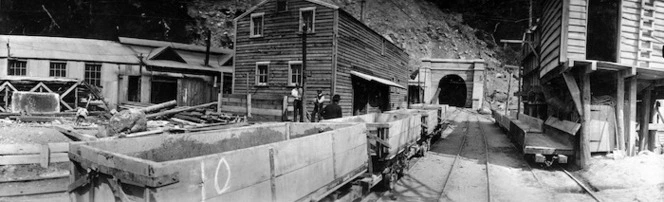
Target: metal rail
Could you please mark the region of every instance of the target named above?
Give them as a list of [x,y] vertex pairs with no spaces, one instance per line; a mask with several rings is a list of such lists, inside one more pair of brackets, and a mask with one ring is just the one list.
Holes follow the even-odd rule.
[[[465,146],[466,140],[470,130],[470,119],[467,119],[465,126],[466,131],[463,137],[462,142],[459,147],[459,149],[454,159],[450,169],[445,179],[441,194],[438,199],[445,197],[445,190],[449,181],[449,179],[453,171],[456,166],[457,159],[459,158],[461,152]],[[479,118],[475,117],[475,122],[478,126],[483,137],[485,148],[485,153],[486,161],[485,161],[487,180],[487,201],[491,202],[490,179],[489,163],[488,144],[487,140],[482,127],[479,123]],[[463,111],[471,115],[476,115],[476,113],[467,109],[463,109],[459,111]]]
[[476,123],[477,123],[483,138],[485,147],[485,156],[486,160],[485,161],[487,180],[487,198],[489,202],[491,202],[491,192],[490,173],[489,156],[489,152],[488,147],[489,149],[488,143],[485,132],[480,122],[479,123],[479,119],[476,115]]
[[557,167],[561,170],[574,181],[581,187],[582,187],[587,194],[588,194],[594,199],[598,202],[601,202],[601,200],[593,194],[595,193],[587,187],[579,180],[570,173],[565,169],[560,166]]
[[463,137],[457,153],[455,157],[451,166],[450,170],[449,170],[444,182],[441,194],[439,197],[439,200],[441,197],[442,199],[445,194],[445,188],[446,188],[453,170],[454,170],[458,158],[459,158],[461,151],[462,151],[466,141],[467,136],[469,129],[469,123],[467,119],[465,126],[466,133]]

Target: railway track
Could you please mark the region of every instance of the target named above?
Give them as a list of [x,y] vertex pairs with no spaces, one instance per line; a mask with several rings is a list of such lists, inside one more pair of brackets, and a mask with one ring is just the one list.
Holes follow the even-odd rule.
[[[448,198],[446,194],[446,189],[450,181],[451,176],[453,175],[456,167],[457,167],[457,163],[466,144],[468,136],[470,132],[470,125],[471,119],[467,119],[464,125],[465,131],[464,137],[463,135],[462,140],[456,155],[452,163],[452,165],[445,179],[442,190],[441,194],[439,197],[439,201],[443,199]],[[485,164],[486,184],[486,193],[487,201],[492,202],[491,195],[491,188],[489,158],[488,143],[485,134],[484,130],[479,122],[479,117],[478,119],[476,115],[474,122],[477,126],[481,134],[484,147]],[[467,113],[473,114],[474,112],[466,109],[462,109]]]
[[[560,165],[556,166],[558,170],[564,173],[580,187],[584,190],[584,192],[595,200],[595,201],[600,202],[602,201],[594,194],[594,191],[589,188],[581,181]],[[528,170],[533,176],[539,185],[543,187],[544,186],[541,181],[540,177],[536,174],[534,170],[530,165],[529,163],[524,164],[527,166]],[[484,135],[485,134],[481,126],[480,125],[480,130],[481,128],[484,137],[486,138]],[[516,146],[512,145],[513,148],[518,150]],[[487,154],[487,163],[489,162],[488,159],[488,151]],[[488,171],[488,166],[487,168],[487,173]],[[485,138],[485,142],[486,144],[486,140]]]

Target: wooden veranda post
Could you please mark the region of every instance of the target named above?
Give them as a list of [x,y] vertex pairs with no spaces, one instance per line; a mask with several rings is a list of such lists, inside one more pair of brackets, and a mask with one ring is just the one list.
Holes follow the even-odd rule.
[[637,86],[637,79],[634,75],[628,79],[629,96],[627,100],[629,105],[628,112],[627,111],[628,116],[626,129],[627,129],[626,133],[628,134],[628,145],[627,150],[630,156],[634,155],[634,149],[636,137],[636,130],[635,126],[636,120],[636,116]]
[[617,75],[617,82],[616,89],[617,87],[616,96],[616,118],[617,116],[616,124],[618,132],[617,139],[618,149],[625,152],[625,130],[624,113],[624,109],[625,81],[623,77],[623,73],[619,71],[616,75]]
[[642,114],[639,133],[639,151],[643,151],[645,148],[646,144],[646,140],[649,134],[649,128],[650,120],[653,114],[652,113],[652,109],[651,109],[653,106],[652,101],[652,86],[648,87],[644,90],[644,95],[642,101],[643,112]]
[[302,86],[301,103],[300,119],[304,121],[305,120],[306,100],[305,93],[307,89],[306,86],[306,59],[307,51],[306,53],[307,39],[307,28],[306,24],[304,24],[302,30],[302,70],[301,74],[302,80],[301,78]]
[[582,90],[582,98],[583,114],[581,114],[582,118],[582,130],[579,139],[579,159],[578,166],[583,169],[587,168],[590,157],[590,148],[589,150],[590,142],[589,140],[591,132],[590,126],[591,112],[590,105],[591,107],[591,101],[590,78],[589,74],[584,71],[580,71],[581,82]]

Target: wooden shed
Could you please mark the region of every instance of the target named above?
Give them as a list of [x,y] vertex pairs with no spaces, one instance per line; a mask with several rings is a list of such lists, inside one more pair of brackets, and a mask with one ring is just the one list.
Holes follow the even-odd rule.
[[[609,122],[607,131],[615,131],[615,139],[609,149],[626,150],[633,155],[639,129],[639,150],[656,148],[656,143],[648,140],[653,140],[653,127],[660,128],[659,125],[650,124],[656,110],[652,110],[656,99],[661,98],[664,94],[659,93],[664,75],[664,58],[662,52],[664,33],[664,26],[661,22],[664,17],[664,2],[648,0],[549,0],[537,1],[535,13],[539,13],[537,24],[527,30],[523,47],[523,84],[520,95],[524,97],[524,114],[544,119],[551,116],[583,124],[581,134],[578,139],[582,156],[588,156],[591,150],[587,146],[600,142],[602,133],[598,131],[597,123]],[[594,115],[598,113],[616,117],[614,122],[611,118]],[[638,120],[640,128],[635,128]],[[640,102],[637,109],[637,98]]]
[[[407,53],[348,13],[331,4],[315,0],[267,0],[260,3],[235,19],[236,33],[235,45],[236,57],[234,61],[234,94],[252,94],[289,95],[294,86],[302,81],[302,75],[305,75],[306,97],[307,104],[315,100],[316,90],[322,90],[328,99],[335,94],[342,96],[340,102],[344,116],[401,108],[405,108],[407,93],[406,89],[409,69],[407,65],[409,57]],[[306,61],[303,61],[302,36],[302,27],[307,24],[306,37]],[[308,104],[309,112],[314,106]],[[303,65],[307,71],[302,73]]]

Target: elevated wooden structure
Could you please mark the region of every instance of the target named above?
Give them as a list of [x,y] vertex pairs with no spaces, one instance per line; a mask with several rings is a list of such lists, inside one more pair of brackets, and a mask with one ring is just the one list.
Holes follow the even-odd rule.
[[[596,132],[591,130],[594,119],[591,114],[594,105],[608,105],[614,108],[616,119],[615,123],[616,137],[615,150],[625,150],[630,154],[635,154],[636,139],[640,141],[639,150],[654,149],[645,145],[646,139],[654,140],[648,127],[654,115],[653,107],[655,99],[664,98],[659,91],[664,75],[664,60],[662,53],[664,30],[659,19],[664,19],[664,2],[648,0],[601,1],[597,0],[554,0],[550,1],[536,1],[541,9],[538,24],[527,30],[523,46],[524,58],[522,62],[524,83],[520,94],[523,98],[525,106],[524,112],[528,115],[544,119],[552,116],[560,119],[578,123],[582,125],[577,141],[579,145],[578,160],[583,166],[590,155],[590,142]],[[599,97],[611,97],[609,102],[603,102]],[[640,126],[638,138],[636,125],[638,121]],[[641,104],[637,107],[637,99],[642,100]]]

